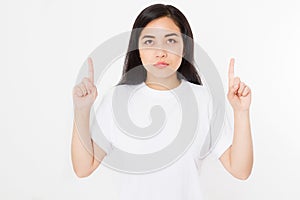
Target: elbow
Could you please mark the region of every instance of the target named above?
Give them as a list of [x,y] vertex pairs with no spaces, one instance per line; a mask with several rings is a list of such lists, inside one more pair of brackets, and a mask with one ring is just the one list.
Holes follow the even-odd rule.
[[91,173],[84,172],[81,170],[80,170],[73,168],[73,170],[75,174],[78,178],[84,178],[88,177]]
[[247,180],[250,176],[252,172],[253,166],[253,162],[252,162],[245,165],[231,166],[231,170],[230,170],[232,175],[236,178],[243,181]]
[[234,177],[240,180],[244,181],[248,179],[250,175],[242,175],[238,176],[236,176]]
[[234,177],[240,180],[246,181],[244,180],[246,180],[250,177],[251,173],[251,170],[248,171],[240,173],[232,174]]
[[75,173],[78,178],[85,178],[89,176],[89,175],[77,173]]

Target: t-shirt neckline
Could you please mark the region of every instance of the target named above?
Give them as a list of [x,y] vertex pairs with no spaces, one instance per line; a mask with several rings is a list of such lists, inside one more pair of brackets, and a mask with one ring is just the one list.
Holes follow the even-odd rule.
[[150,95],[156,96],[156,95],[160,97],[168,97],[173,96],[175,92],[182,88],[186,81],[187,80],[181,79],[181,83],[176,87],[168,90],[160,90],[154,89],[148,86],[145,82],[145,81],[142,82],[140,88],[142,92]]

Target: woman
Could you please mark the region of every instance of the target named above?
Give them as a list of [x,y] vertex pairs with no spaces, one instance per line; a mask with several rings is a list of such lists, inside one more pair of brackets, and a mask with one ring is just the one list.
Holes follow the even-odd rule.
[[[165,110],[170,123],[165,126],[171,129],[146,141],[136,140],[132,138],[125,138],[124,134],[118,132],[113,120],[113,114],[110,108],[113,95],[107,95],[97,112],[97,119],[110,143],[131,153],[147,153],[160,150],[163,146],[172,142],[175,137],[177,117],[181,114],[171,92],[178,91],[188,84],[192,88],[197,97],[200,112],[199,116],[202,124],[197,137],[186,153],[174,164],[154,173],[139,175],[124,175],[121,192],[120,199],[202,199],[202,194],[198,178],[197,163],[204,136],[208,130],[211,117],[211,104],[208,93],[201,81],[192,61],[194,60],[193,35],[187,19],[178,9],[170,5],[155,4],[144,9],[138,16],[134,24],[125,61],[122,78],[116,88],[121,88],[122,90],[137,89],[128,105],[133,121],[142,126],[147,126],[150,121],[144,117],[153,105],[160,104]],[[253,154],[249,115],[249,110],[251,99],[251,89],[237,77],[234,77],[234,60],[231,59],[229,67],[229,87],[227,97],[234,111],[234,130],[228,125],[223,127],[221,138],[212,152],[211,156],[220,160],[225,169],[235,177],[244,180],[248,178],[251,172],[253,163]],[[89,77],[84,78],[81,83],[75,86],[73,91],[74,109],[74,125],[72,143],[72,160],[74,171],[78,177],[85,177],[90,175],[100,164],[104,158],[111,150],[99,147],[90,134],[89,122],[90,110],[97,96],[97,89],[94,83],[93,61],[89,57]]]

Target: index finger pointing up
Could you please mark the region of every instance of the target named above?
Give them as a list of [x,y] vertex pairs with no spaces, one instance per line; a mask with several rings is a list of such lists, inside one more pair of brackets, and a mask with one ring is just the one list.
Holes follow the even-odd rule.
[[233,86],[234,82],[234,58],[231,58],[229,66],[228,76],[229,86]]
[[89,57],[88,60],[88,76],[91,82],[94,83],[94,71],[93,62],[91,57]]

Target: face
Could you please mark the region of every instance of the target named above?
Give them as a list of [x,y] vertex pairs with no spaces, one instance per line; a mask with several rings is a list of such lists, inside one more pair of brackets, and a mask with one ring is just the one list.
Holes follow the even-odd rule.
[[181,33],[179,27],[175,24],[173,20],[167,17],[163,17],[154,20],[149,23],[143,30],[139,38],[139,52],[141,60],[148,73],[156,77],[163,78],[169,77],[175,74],[181,63],[183,52],[183,42]]

